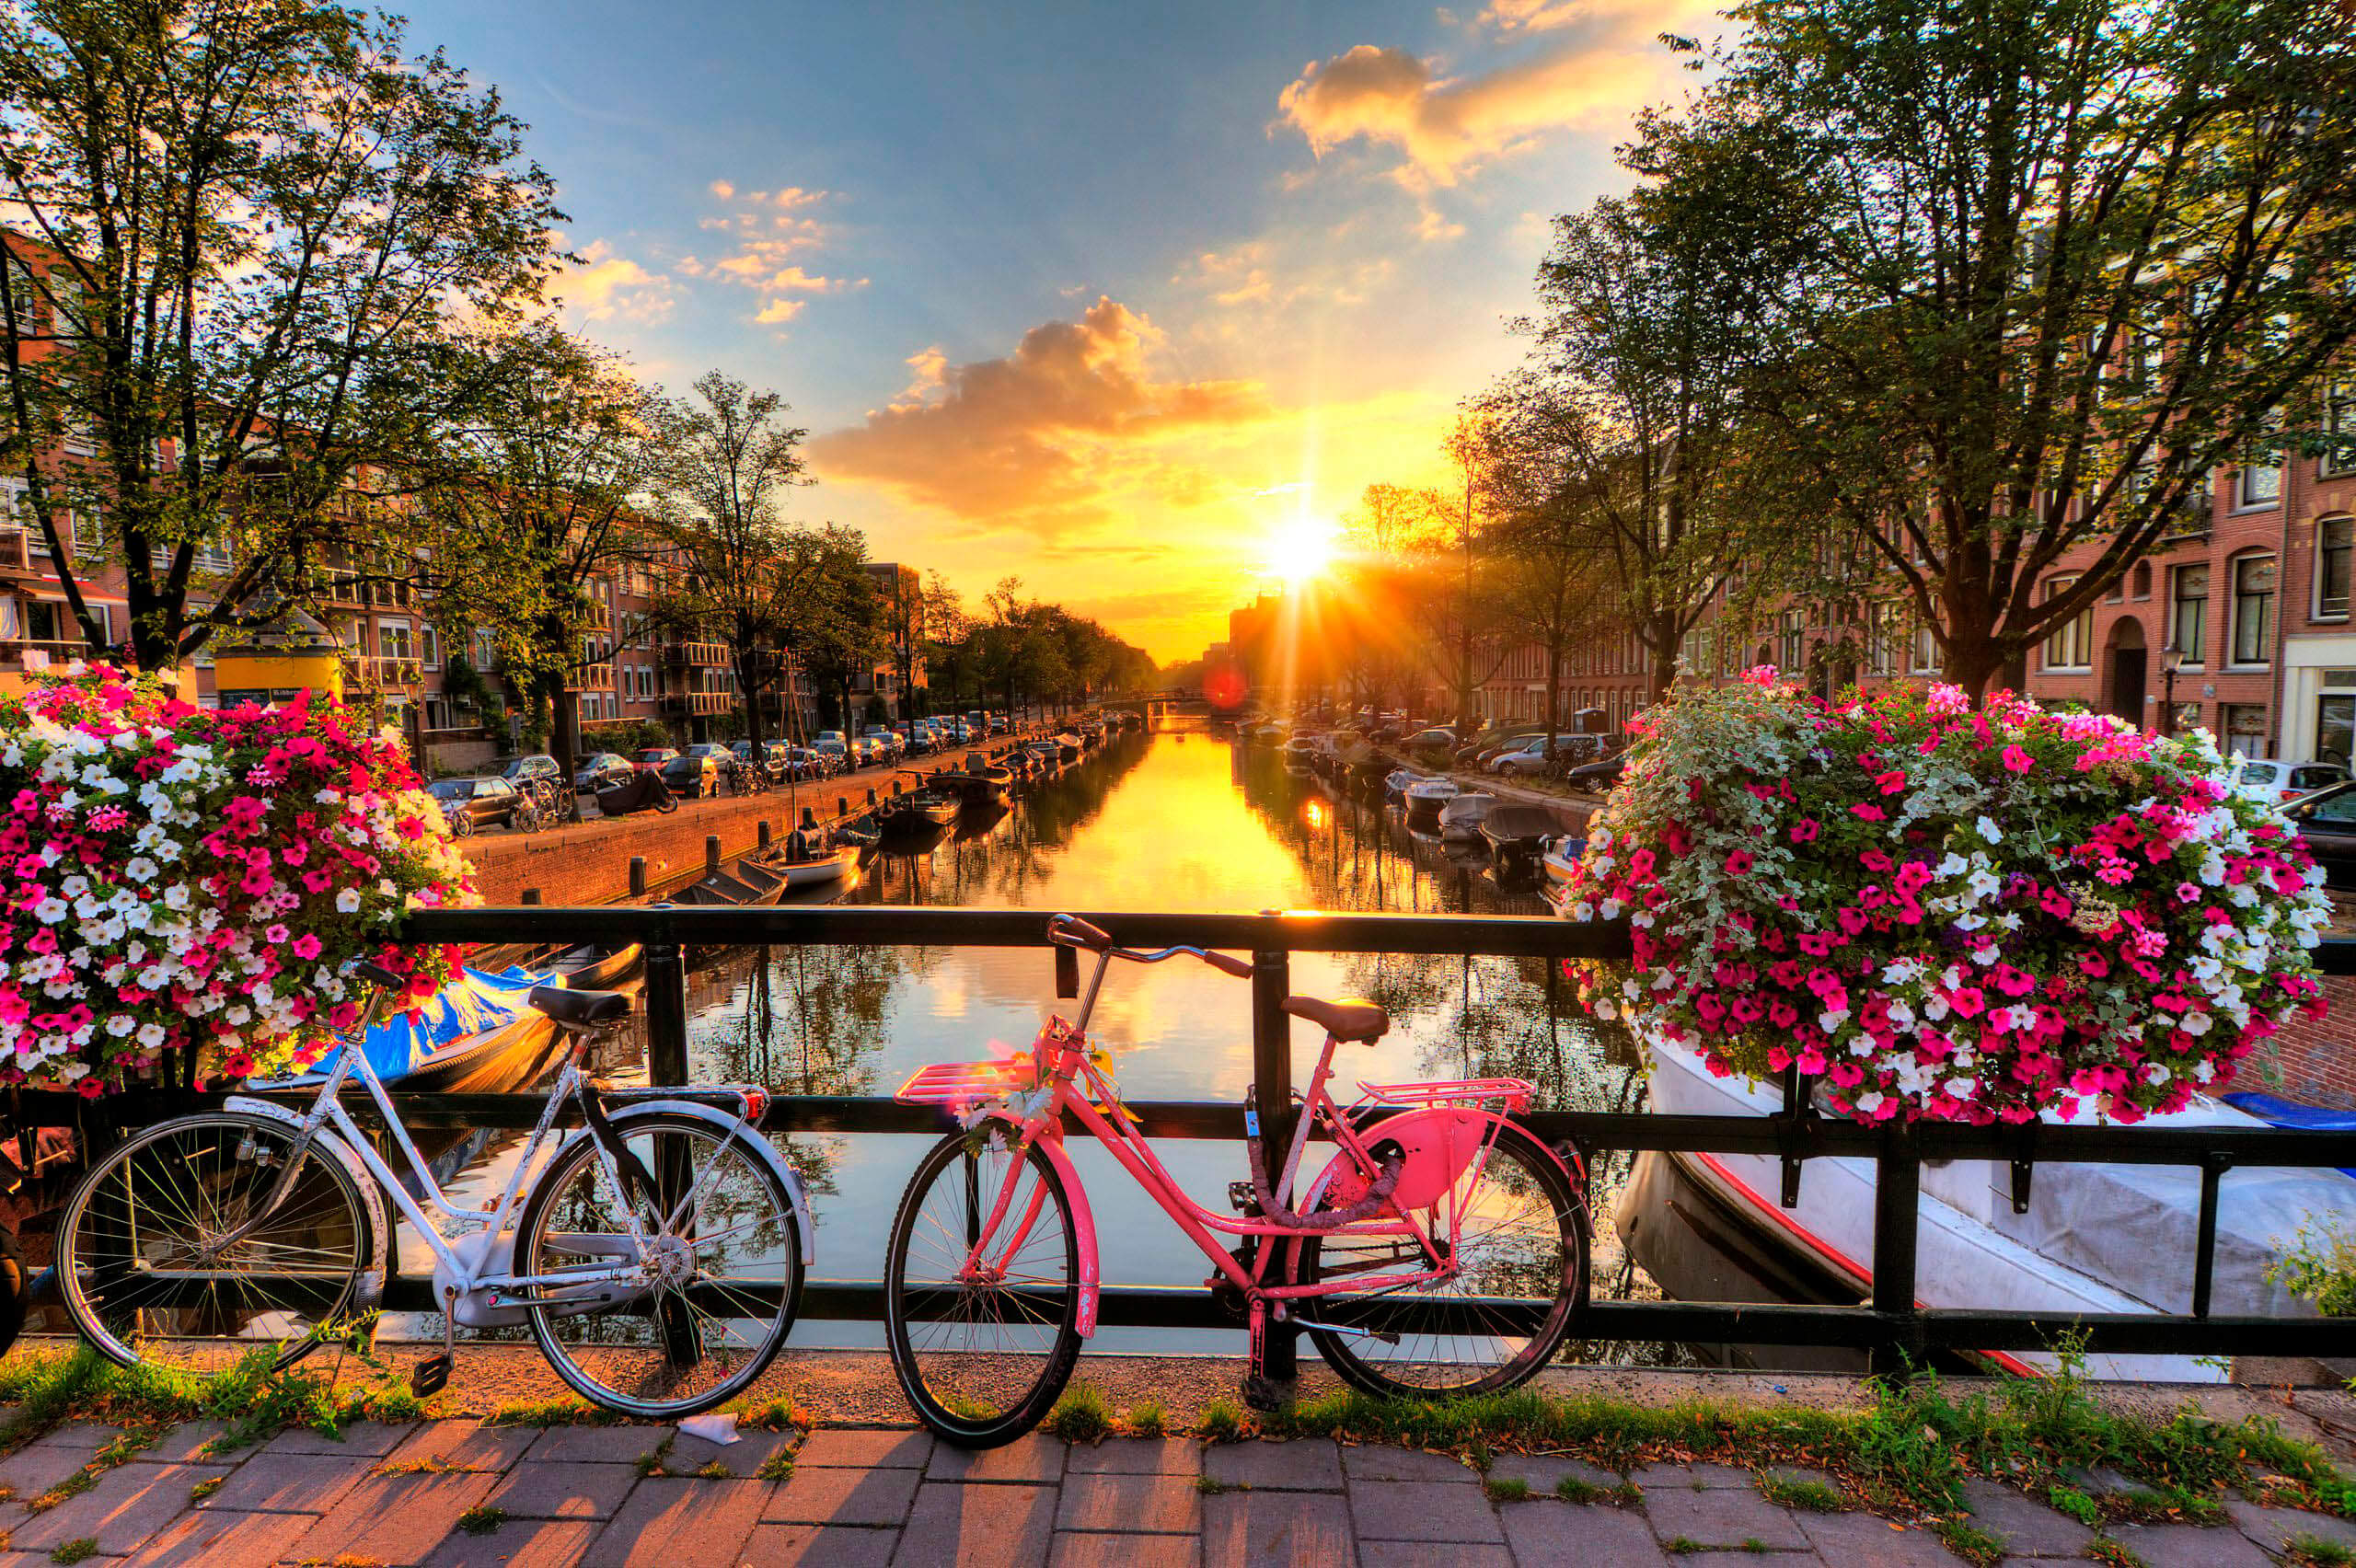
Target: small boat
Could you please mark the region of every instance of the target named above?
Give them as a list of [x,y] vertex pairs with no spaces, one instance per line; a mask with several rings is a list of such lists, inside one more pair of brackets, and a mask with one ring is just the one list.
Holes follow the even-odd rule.
[[642,970],[643,953],[641,944],[631,943],[615,949],[590,942],[561,951],[547,961],[544,967],[565,988],[585,990],[611,990],[626,983]]
[[1085,751],[1085,744],[1080,735],[1067,732],[1054,738],[1058,750],[1059,760],[1066,765],[1077,762]]
[[756,905],[774,903],[786,885],[783,878],[746,860],[739,860],[730,868],[710,873],[672,895],[672,902],[697,906],[731,905]]
[[1410,825],[1428,831],[1437,831],[1440,812],[1461,790],[1454,779],[1435,777],[1426,778],[1407,787],[1403,794]]
[[1443,837],[1454,840],[1468,840],[1479,837],[1482,824],[1490,814],[1502,804],[1499,798],[1486,791],[1474,789],[1461,790],[1449,799],[1438,810],[1437,822]]
[[787,888],[799,888],[838,880],[856,871],[860,853],[860,847],[845,843],[812,859],[790,862],[777,858],[764,863],[782,878]]
[[1566,834],[1554,837],[1541,859],[1541,869],[1550,887],[1559,889],[1567,887],[1575,877],[1578,860],[1586,847],[1586,838]]
[[[515,967],[497,974],[468,968],[414,1011],[372,1024],[363,1037],[363,1048],[373,1069],[387,1086],[402,1091],[499,1092],[523,1088],[534,1082],[552,1063],[563,1042],[552,1020],[528,1004],[530,991],[553,982],[549,973]],[[285,1082],[318,1081],[314,1073]]]
[[879,807],[879,822],[887,836],[903,835],[927,827],[944,826],[954,821],[964,802],[961,794],[929,784],[896,797]]
[[1384,778],[1384,801],[1386,805],[1403,806],[1406,790],[1412,785],[1425,779],[1427,776],[1410,768],[1402,767],[1393,770]]
[[1551,811],[1538,805],[1508,801],[1491,810],[1480,821],[1477,831],[1488,846],[1494,870],[1501,880],[1531,881],[1540,874],[1540,860],[1552,840],[1563,831]]
[[830,833],[837,847],[854,848],[862,851],[873,849],[881,841],[882,831],[869,813],[862,813],[836,824]]

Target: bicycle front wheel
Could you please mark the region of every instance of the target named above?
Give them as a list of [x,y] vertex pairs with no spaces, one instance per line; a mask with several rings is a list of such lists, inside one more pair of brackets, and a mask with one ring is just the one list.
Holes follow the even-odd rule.
[[[1583,1202],[1560,1164],[1530,1133],[1508,1124],[1477,1172],[1458,1179],[1454,1190],[1412,1217],[1444,1246],[1453,1235],[1457,1273],[1443,1283],[1410,1283],[1430,1268],[1420,1245],[1409,1238],[1345,1231],[1303,1239],[1296,1277],[1304,1285],[1345,1277],[1357,1283],[1349,1293],[1312,1297],[1299,1303],[1305,1317],[1345,1332],[1309,1330],[1321,1355],[1348,1384],[1373,1395],[1406,1397],[1487,1392],[1518,1386],[1550,1360],[1588,1297],[1589,1257]],[[1382,1146],[1379,1127],[1370,1137],[1378,1153]]]
[[[999,1447],[1028,1432],[1046,1414],[1070,1375],[1080,1352],[1077,1236],[1063,1182],[1049,1159],[1034,1147],[1019,1161],[1002,1134],[958,1134],[944,1138],[918,1165],[895,1217],[887,1251],[885,1287],[886,1331],[894,1367],[904,1392],[929,1427],[952,1444],[968,1447]],[[986,1241],[981,1230],[1011,1183],[1002,1218]]]
[[[649,1251],[643,1262],[592,1137],[572,1139],[535,1185],[518,1220],[516,1274],[542,1279],[531,1322],[539,1345],[559,1375],[584,1399],[639,1419],[673,1419],[720,1404],[751,1386],[780,1348],[796,1317],[803,1276],[799,1230],[791,1192],[767,1159],[745,1141],[762,1135],[747,1128],[732,1139],[725,1125],[677,1112],[652,1109],[616,1115],[612,1126],[636,1164],[625,1160],[623,1180]],[[629,1269],[623,1280],[567,1284],[564,1276],[613,1271]]]
[[101,1354],[115,1362],[213,1371],[259,1349],[282,1367],[348,1326],[359,1302],[364,1263],[375,1255],[371,1212],[343,1163],[312,1147],[278,1206],[263,1212],[294,1151],[294,1130],[267,1118],[224,1112],[167,1122],[141,1131],[99,1161],[76,1188],[59,1218],[55,1254],[61,1292],[78,1332]]

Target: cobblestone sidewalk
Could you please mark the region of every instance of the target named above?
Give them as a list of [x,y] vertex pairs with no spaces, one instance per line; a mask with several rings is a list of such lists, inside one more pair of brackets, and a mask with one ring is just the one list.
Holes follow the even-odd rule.
[[[1501,1457],[1487,1480],[1442,1455],[1315,1441],[1204,1447],[1191,1439],[1118,1439],[1075,1447],[1044,1435],[980,1455],[950,1449],[908,1428],[822,1428],[810,1434],[748,1432],[726,1448],[649,1427],[495,1428],[456,1419],[409,1426],[354,1426],[340,1441],[300,1431],[222,1457],[204,1449],[211,1429],[187,1426],[44,1509],[31,1505],[80,1476],[115,1434],[92,1425],[56,1432],[0,1462],[5,1568],[50,1562],[400,1565],[537,1568],[577,1563],[684,1568],[741,1564],[1039,1564],[1075,1568],[1246,1563],[1486,1568],[1711,1563],[1716,1568],[1961,1564],[1934,1534],[1864,1514],[1792,1511],[1769,1503],[1753,1473],[1719,1465],[1649,1466],[1624,1478],[1564,1459]],[[2108,1537],[2150,1568],[2269,1568],[2294,1538],[2309,1535],[2356,1548],[2356,1523],[2235,1502],[2226,1525],[2112,1527]],[[2013,1490],[1973,1482],[1973,1520],[2020,1568],[2086,1558],[2095,1533]],[[1634,1504],[1562,1501],[1553,1494],[1567,1478],[1572,1491],[1638,1489]]]

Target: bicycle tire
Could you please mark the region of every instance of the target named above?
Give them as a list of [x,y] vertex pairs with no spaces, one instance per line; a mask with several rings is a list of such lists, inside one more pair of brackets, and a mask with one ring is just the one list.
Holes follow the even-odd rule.
[[[1486,1393],[1519,1386],[1548,1363],[1584,1311],[1588,1292],[1590,1262],[1585,1199],[1553,1154],[1529,1131],[1509,1122],[1503,1129],[1473,1191],[1488,1185],[1501,1155],[1528,1173],[1550,1204],[1563,1254],[1560,1284],[1539,1332],[1527,1337],[1519,1352],[1478,1376],[1458,1380],[1438,1378],[1415,1380],[1385,1370],[1384,1357],[1361,1353],[1358,1346],[1382,1343],[1312,1326],[1306,1331],[1322,1357],[1351,1387],[1378,1397],[1422,1398]],[[1303,1315],[1349,1329],[1398,1332],[1391,1309],[1411,1305],[1422,1310],[1445,1309],[1452,1298],[1413,1288],[1396,1295],[1334,1296],[1302,1301]],[[1304,1236],[1292,1270],[1296,1283],[1317,1282],[1325,1241],[1346,1239],[1343,1237]],[[1468,1329],[1485,1330],[1473,1317],[1482,1309],[1468,1305],[1464,1312]],[[1514,1335],[1480,1331],[1468,1337],[1510,1340]],[[1394,1370],[1414,1364],[1391,1362]],[[1380,1145],[1379,1127],[1371,1140]]]
[[29,1275],[14,1227],[0,1224],[0,1355],[5,1355],[20,1334],[26,1315],[26,1292]]
[[[282,1326],[273,1367],[290,1366],[319,1343],[318,1332],[344,1321],[359,1303],[363,1278],[376,1252],[375,1211],[341,1160],[313,1147],[305,1156],[306,1172],[279,1211],[301,1237],[306,1221],[320,1240],[313,1245],[280,1244],[291,1260],[314,1252],[326,1262],[304,1303],[294,1309],[249,1286],[208,1286],[191,1306],[165,1310],[145,1304],[159,1286],[134,1279],[110,1301],[109,1274],[130,1277],[133,1271],[101,1257],[102,1235],[85,1235],[87,1226],[121,1223],[126,1239],[148,1264],[145,1280],[154,1281],[156,1249],[169,1242],[161,1224],[143,1241],[120,1216],[143,1196],[187,1205],[186,1194],[205,1190],[208,1215],[234,1212],[237,1201],[266,1194],[278,1177],[279,1161],[236,1158],[219,1164],[221,1147],[293,1147],[294,1131],[277,1120],[234,1111],[176,1118],[136,1132],[92,1167],[69,1198],[58,1222],[56,1275],[69,1316],[87,1343],[116,1365],[185,1365],[177,1356],[141,1353],[140,1344],[201,1341],[227,1347],[207,1360],[222,1363],[270,1343],[243,1329],[268,1315]],[[259,1234],[238,1243],[258,1254],[268,1249]],[[133,1173],[133,1163],[155,1150],[144,1178]],[[233,1179],[245,1184],[242,1193],[225,1190]],[[93,1219],[93,1209],[107,1204],[108,1215]],[[224,1335],[217,1326],[231,1325],[239,1332]],[[129,1322],[110,1320],[128,1312]]]
[[[586,1320],[600,1323],[602,1347],[611,1357],[620,1341],[612,1332],[620,1312],[563,1316],[535,1307],[530,1313],[534,1335],[553,1370],[583,1398],[619,1413],[643,1419],[674,1419],[712,1408],[738,1395],[760,1377],[791,1335],[804,1281],[793,1192],[759,1153],[748,1149],[733,1156],[765,1188],[776,1209],[770,1224],[782,1246],[781,1310],[769,1332],[741,1365],[683,1399],[633,1399],[599,1380],[560,1339],[560,1324]],[[515,1256],[518,1274],[555,1273],[562,1260],[581,1255],[558,1247],[542,1251],[549,1212],[586,1165],[600,1196],[606,1191],[595,1178],[596,1143],[586,1136],[572,1139],[536,1181],[518,1217]],[[646,1135],[653,1160],[660,1161],[659,1134],[665,1129],[697,1135],[719,1145],[727,1130],[704,1117],[658,1107],[617,1113],[610,1124],[622,1143]],[[567,1234],[582,1233],[576,1198],[560,1213]],[[689,1309],[685,1291],[655,1310],[665,1315],[657,1333],[668,1332],[670,1309]],[[626,1192],[636,1186],[636,1178],[625,1164]]]
[[[904,1194],[889,1238],[885,1272],[885,1327],[892,1362],[900,1388],[927,1426],[944,1441],[967,1449],[1004,1446],[1032,1430],[1049,1412],[1072,1373],[1081,1346],[1077,1322],[1079,1301],[1078,1246],[1068,1193],[1053,1162],[1034,1146],[1025,1159],[1053,1202],[1060,1223],[1065,1287],[1052,1343],[1039,1355],[1039,1369],[1032,1385],[990,1412],[961,1390],[934,1388],[912,1337],[907,1280],[913,1236],[934,1182],[963,1161],[972,1146],[972,1135],[956,1132],[941,1140],[918,1165]],[[955,1320],[978,1329],[983,1309],[955,1315]],[[966,1185],[977,1198],[979,1184],[969,1173]],[[978,1388],[987,1378],[986,1367],[972,1381]],[[942,1357],[971,1352],[922,1352]],[[1045,1313],[1038,1313],[1038,1327],[1051,1326]]]
[[475,823],[470,811],[462,810],[445,819],[451,836],[463,839],[471,836],[475,830]]

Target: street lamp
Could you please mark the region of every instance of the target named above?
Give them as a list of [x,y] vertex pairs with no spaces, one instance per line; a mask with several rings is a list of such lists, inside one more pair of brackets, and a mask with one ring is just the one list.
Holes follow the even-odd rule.
[[2172,639],[2163,649],[2161,658],[2164,685],[2163,710],[2157,732],[2165,736],[2173,735],[2176,716],[2173,700],[2173,686],[2183,660],[2183,652]]

